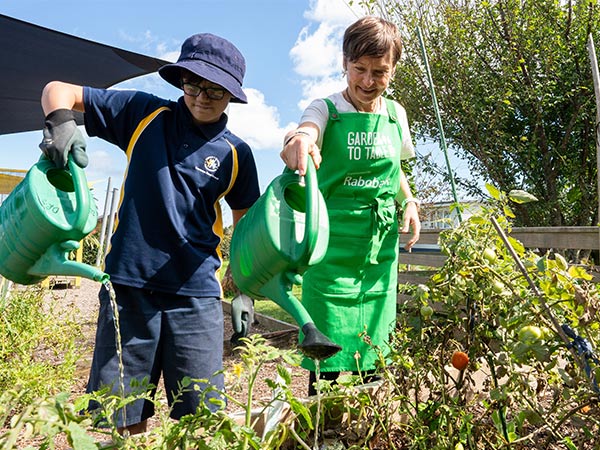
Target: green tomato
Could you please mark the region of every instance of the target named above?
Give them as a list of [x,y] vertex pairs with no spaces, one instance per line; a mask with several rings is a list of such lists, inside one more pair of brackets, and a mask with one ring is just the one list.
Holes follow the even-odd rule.
[[505,288],[504,284],[501,282],[497,280],[494,280],[492,283],[492,290],[496,293],[503,293]]
[[427,320],[428,319],[433,315],[433,311],[434,312],[432,307],[428,305],[423,305],[420,309],[420,313],[423,318]]
[[525,344],[533,344],[539,340],[543,337],[543,333],[540,327],[531,325],[529,325],[521,328],[518,333],[518,337],[521,342]]
[[494,250],[490,248],[486,248],[483,252],[483,257],[487,262],[491,264],[495,262],[496,262],[497,258],[496,254]]
[[464,450],[464,447],[462,443],[460,442],[459,442],[455,445],[454,450]]

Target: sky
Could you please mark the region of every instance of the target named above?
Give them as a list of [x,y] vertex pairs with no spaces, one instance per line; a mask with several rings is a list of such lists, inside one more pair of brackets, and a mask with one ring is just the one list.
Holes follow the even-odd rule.
[[[170,61],[176,61],[183,41],[194,33],[207,32],[222,36],[236,45],[245,57],[247,67],[243,87],[249,101],[248,105],[231,104],[228,109],[230,130],[245,140],[252,147],[258,168],[261,191],[284,169],[279,155],[284,134],[296,126],[303,110],[311,100],[343,89],[341,41],[344,28],[366,13],[357,6],[350,7],[347,0],[175,0],[170,2],[151,0],[51,0],[3,0],[0,9],[2,14],[79,37]],[[87,138],[89,165],[85,172],[89,182],[93,184],[99,211],[102,215],[109,178],[112,189],[120,187],[125,167],[125,155],[120,149],[97,138]],[[38,145],[43,135],[41,131],[0,135],[0,168],[29,169],[40,157]],[[141,90],[175,100],[181,96],[181,91],[171,86],[156,73],[117,84],[114,88]]]

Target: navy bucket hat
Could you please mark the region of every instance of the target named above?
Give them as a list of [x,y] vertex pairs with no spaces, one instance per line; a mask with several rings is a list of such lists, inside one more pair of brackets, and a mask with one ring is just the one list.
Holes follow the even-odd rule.
[[164,65],[159,70],[160,76],[177,88],[181,88],[181,68],[186,69],[198,76],[221,86],[233,95],[231,102],[247,103],[247,98],[241,87],[245,73],[245,60],[241,53],[231,42],[210,33],[194,34],[182,43],[180,55],[176,63]]

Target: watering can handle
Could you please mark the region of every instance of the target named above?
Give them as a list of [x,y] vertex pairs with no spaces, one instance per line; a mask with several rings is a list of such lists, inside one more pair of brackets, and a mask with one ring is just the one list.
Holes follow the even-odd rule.
[[[314,162],[311,157],[308,157],[306,174],[305,174],[306,210],[304,234],[301,244],[301,250],[298,254],[298,260],[294,263],[307,264],[315,248],[317,242],[319,225],[319,203],[318,198],[319,192],[318,181]],[[294,172],[286,167],[284,171]]]
[[87,181],[84,170],[75,163],[71,154],[68,154],[68,167],[72,177],[74,188],[76,204],[75,207],[76,214],[72,229],[79,230],[83,230],[88,219],[90,208],[90,197],[88,191]]

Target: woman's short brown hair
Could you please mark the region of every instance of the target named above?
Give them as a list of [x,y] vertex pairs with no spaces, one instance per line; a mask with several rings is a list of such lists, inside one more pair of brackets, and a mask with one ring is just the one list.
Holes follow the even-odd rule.
[[354,62],[363,56],[381,57],[392,51],[394,65],[398,62],[401,56],[402,46],[401,36],[396,25],[379,17],[367,16],[356,21],[345,30],[343,41],[343,55],[349,61]]

